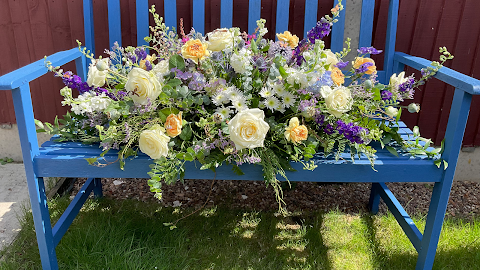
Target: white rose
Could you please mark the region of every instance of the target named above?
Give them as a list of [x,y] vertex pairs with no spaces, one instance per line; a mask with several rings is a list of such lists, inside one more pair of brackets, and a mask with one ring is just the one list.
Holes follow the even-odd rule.
[[330,94],[333,90],[332,89],[330,86],[325,85],[320,88],[320,93],[323,98],[326,99]]
[[217,29],[207,34],[209,44],[208,49],[212,51],[220,51],[233,46],[233,41],[234,37],[232,32],[231,32],[226,28],[220,28],[222,29]]
[[339,61],[337,57],[333,52],[329,50],[325,50],[326,57],[326,61],[325,63],[326,65],[330,65],[328,70],[330,70],[330,72],[333,68]]
[[325,102],[328,112],[332,114],[337,117],[341,117],[342,113],[348,112],[351,108],[353,101],[350,90],[346,87],[340,86],[333,89],[328,95],[325,99]]
[[163,156],[167,156],[168,152],[168,144],[170,140],[169,136],[165,135],[165,131],[160,125],[155,125],[152,129],[148,130],[144,130],[140,135],[139,142],[139,147],[142,152],[146,154],[153,159],[158,159]]
[[389,106],[385,109],[385,113],[389,116],[393,118],[395,118],[396,117],[398,113],[398,109],[391,106]]
[[128,79],[127,83],[125,84],[125,88],[130,95],[134,101],[136,103],[144,105],[148,103],[148,100],[154,101],[161,93],[161,87],[160,83],[154,73],[143,70],[144,69],[134,67],[129,73],[127,77]]
[[87,83],[90,87],[94,86],[96,87],[100,87],[104,86],[106,78],[106,76],[108,72],[107,70],[99,71],[96,66],[92,62],[89,67],[89,69],[87,77]]
[[157,76],[158,77],[166,75],[169,71],[169,61],[167,60],[162,60],[154,66],[153,71]]
[[393,74],[390,79],[390,86],[393,86],[391,87],[397,86],[397,87],[401,84],[407,81],[409,79],[405,78],[405,73],[404,71],[400,73],[399,73],[397,77],[397,74]]
[[264,112],[257,108],[252,109],[247,109],[240,112],[235,115],[228,124],[229,129],[230,133],[230,138],[235,144],[236,150],[240,150],[244,148],[252,149],[258,147],[263,147],[265,137],[269,129],[269,125],[264,121]]

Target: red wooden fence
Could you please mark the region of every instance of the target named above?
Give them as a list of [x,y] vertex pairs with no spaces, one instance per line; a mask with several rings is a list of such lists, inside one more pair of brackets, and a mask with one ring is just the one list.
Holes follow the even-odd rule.
[[[480,79],[480,18],[477,14],[480,9],[480,0],[400,0],[400,7],[396,50],[429,59],[439,59],[438,47],[445,46],[455,55],[455,59],[446,65],[463,73]],[[76,39],[83,40],[83,27],[82,0],[57,1],[53,0],[28,0],[24,1],[0,0],[0,76],[57,51],[69,49],[76,46]],[[432,80],[416,94],[415,102],[421,103],[421,110],[419,114],[404,113],[401,118],[410,126],[419,125],[423,136],[435,139],[437,145],[444,135],[453,93],[453,89],[438,81]],[[61,97],[58,90],[63,87],[60,80],[48,74],[31,84],[32,96],[36,118],[45,121],[52,121],[56,115],[60,115],[66,113],[66,108],[61,106]],[[96,24],[95,32],[97,55],[102,53],[103,48],[108,48],[107,17],[106,0],[94,1],[94,17]],[[122,33],[123,45],[136,45],[135,14],[131,12],[135,7],[135,0],[121,0],[122,12]],[[463,145],[469,146],[473,145],[480,146],[480,97],[474,97]],[[373,45],[380,49],[384,47],[388,0],[377,0],[375,11]],[[301,37],[303,31],[303,17],[305,0],[292,0],[290,6],[290,18],[289,29]],[[210,31],[220,26],[220,0],[206,0],[206,31]],[[0,123],[15,122],[11,94],[5,91],[0,91]],[[234,4],[234,11],[233,25],[238,26],[243,30],[247,30],[247,19],[248,1],[236,0]],[[177,18],[183,18],[186,31],[191,27],[192,0],[177,0]],[[263,0],[261,17],[267,19],[267,27],[273,32],[275,21],[274,11],[276,6],[276,1]],[[334,0],[320,1],[318,13],[319,17],[329,12]],[[150,0],[150,4],[156,4],[158,14],[163,15],[163,1]],[[74,64],[65,66],[65,70],[74,70]],[[377,59],[377,65],[381,68],[382,56]]]

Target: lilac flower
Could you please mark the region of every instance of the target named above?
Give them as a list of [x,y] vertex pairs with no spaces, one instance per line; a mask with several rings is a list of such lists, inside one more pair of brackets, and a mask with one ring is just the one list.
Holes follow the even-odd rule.
[[146,71],[148,71],[152,70],[152,66],[150,62],[150,61],[147,60],[145,63],[146,69]]
[[368,134],[368,130],[362,127],[355,125],[352,123],[345,124],[342,120],[338,120],[337,123],[337,128],[338,132],[351,142],[354,143],[360,143],[358,144],[364,143],[363,139],[362,138],[362,134]]
[[188,72],[189,71],[183,72],[180,70],[176,68],[172,68],[171,71],[175,72],[176,76],[176,78],[180,79],[185,80],[192,78],[192,73]]
[[276,42],[272,42],[268,51],[268,55],[273,58],[278,54],[279,55],[280,55],[287,60],[287,63],[291,59],[293,55],[293,51],[287,43],[282,41],[278,41]]
[[333,134],[334,132],[334,128],[330,123],[326,123],[328,124],[324,127],[324,132],[328,134],[329,135]]
[[334,66],[340,69],[342,69],[346,67],[349,63],[348,61],[344,62],[342,61],[340,61]]
[[308,48],[307,40],[306,39],[302,39],[297,46],[293,52],[293,56],[292,58],[299,67],[305,59],[303,58],[302,53],[306,48]]
[[136,63],[137,61],[137,57],[133,54],[129,52],[128,54],[127,52],[127,57],[131,62]]
[[392,93],[390,91],[386,90],[384,90],[383,92],[382,90],[381,96],[383,100],[387,100],[391,98],[392,97]]
[[316,26],[315,26],[310,30],[307,33],[307,37],[310,42],[310,43],[315,44],[315,40],[317,39],[321,39],[328,35],[331,31],[332,23],[328,22],[326,19],[322,18],[321,21],[317,22]]
[[203,74],[199,73],[200,72],[196,72],[192,74],[192,79],[188,85],[189,88],[196,91],[200,91],[204,88],[206,84],[205,85],[206,80]]
[[147,56],[148,55],[145,49],[143,48],[138,48],[136,49],[135,50],[135,55],[137,56],[138,60],[139,61],[144,60]]
[[313,98],[309,100],[304,100],[300,101],[300,103],[298,109],[303,112],[304,111],[308,109],[306,108],[313,107],[317,104],[317,100],[314,98]]
[[368,67],[375,65],[371,62],[367,62],[363,64],[359,67],[359,68],[355,70],[355,73],[357,74],[366,73],[364,72],[368,71]]
[[361,54],[375,54],[373,55],[379,54],[383,51],[382,50],[378,50],[373,47],[362,47],[356,50]]
[[325,116],[319,112],[321,111],[319,110],[317,110],[315,114],[314,119],[315,122],[318,126],[322,126],[323,125],[325,120]]

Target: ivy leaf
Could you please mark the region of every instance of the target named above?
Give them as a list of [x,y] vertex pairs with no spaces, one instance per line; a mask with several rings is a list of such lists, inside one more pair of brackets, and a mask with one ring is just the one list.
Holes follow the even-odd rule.
[[438,167],[436,168],[440,168],[442,162],[441,161],[443,160],[440,159],[438,159],[434,161],[434,164]]
[[85,158],[86,160],[89,164],[89,165],[93,165],[96,161],[97,163],[97,158],[96,157],[94,158]]
[[389,152],[397,157],[399,156],[395,148],[394,148],[390,146],[386,146],[386,148]]
[[445,171],[448,167],[448,162],[445,160],[443,160],[444,169]]
[[169,62],[169,69],[176,68],[182,71],[182,73],[185,69],[185,62],[182,56],[181,56],[177,54],[170,57]]

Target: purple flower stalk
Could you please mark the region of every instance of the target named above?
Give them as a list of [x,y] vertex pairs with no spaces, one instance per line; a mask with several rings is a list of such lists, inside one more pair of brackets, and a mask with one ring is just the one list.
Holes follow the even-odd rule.
[[352,123],[345,124],[342,120],[338,120],[337,123],[337,128],[338,132],[351,142],[354,143],[360,143],[358,144],[364,143],[364,142],[361,136],[363,132],[364,133],[367,134],[368,130],[362,127],[355,125]]
[[356,50],[361,54],[375,54],[373,55],[379,54],[383,51],[382,50],[378,50],[373,47],[362,47]]
[[355,71],[356,74],[365,73],[367,70],[368,72],[368,67],[375,65],[371,62],[367,62],[363,64],[357,69]]
[[344,62],[342,61],[340,61],[334,66],[340,69],[342,69],[346,67],[349,63],[348,61]]
[[310,42],[310,43],[315,44],[315,40],[317,39],[321,39],[328,35],[331,31],[332,23],[328,22],[326,19],[322,18],[312,29],[307,32],[307,37]]
[[392,93],[390,91],[386,90],[384,90],[383,92],[382,90],[381,96],[383,100],[387,100],[391,98],[392,97]]

